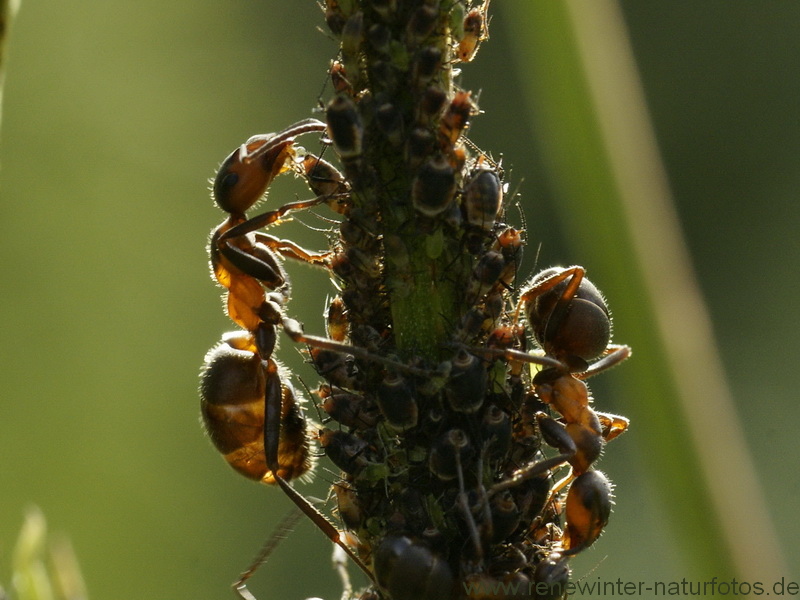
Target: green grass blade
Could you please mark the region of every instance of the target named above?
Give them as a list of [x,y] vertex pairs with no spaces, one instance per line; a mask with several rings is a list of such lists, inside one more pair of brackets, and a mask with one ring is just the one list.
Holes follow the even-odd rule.
[[0,0],[0,118],[2,114],[2,106],[3,88],[6,57],[7,40],[11,22],[19,6],[19,0]]
[[[740,575],[754,580],[780,574],[782,561],[752,461],[745,447],[711,331],[710,323],[681,234],[651,130],[618,6],[613,1],[571,2],[547,0],[509,3],[502,7],[510,12],[517,65],[523,81],[529,112],[563,216],[563,227],[579,254],[591,258],[591,272],[612,300],[615,315],[625,331],[624,341],[634,348],[635,358],[618,373],[628,398],[634,399],[639,410],[633,428],[645,453],[644,461],[673,524],[673,532],[692,576],[704,577]],[[752,540],[760,551],[752,553]]]

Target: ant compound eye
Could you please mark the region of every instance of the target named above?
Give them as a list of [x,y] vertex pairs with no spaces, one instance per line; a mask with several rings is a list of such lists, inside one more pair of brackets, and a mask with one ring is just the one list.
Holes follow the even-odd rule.
[[245,162],[240,156],[240,149],[237,149],[223,162],[216,176],[213,187],[214,200],[221,209],[231,214],[242,214],[253,206],[264,193],[274,176],[275,167],[270,164],[267,170],[262,161]]
[[238,173],[229,172],[225,173],[221,173],[215,180],[213,188],[214,200],[221,209],[227,212],[231,212],[230,208],[229,197],[231,191],[236,185],[240,179]]

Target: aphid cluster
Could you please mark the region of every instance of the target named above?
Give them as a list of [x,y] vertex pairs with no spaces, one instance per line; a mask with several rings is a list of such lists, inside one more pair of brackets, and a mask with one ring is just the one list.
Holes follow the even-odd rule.
[[[208,353],[201,377],[202,414],[210,439],[234,469],[248,477],[281,487],[330,539],[350,555],[373,583],[361,598],[421,599],[502,596],[495,584],[516,584],[514,597],[559,598],[569,577],[568,559],[593,543],[604,529],[611,509],[611,484],[593,467],[605,443],[626,430],[627,419],[594,411],[585,379],[628,358],[629,348],[611,344],[611,322],[605,300],[579,267],[547,269],[516,291],[525,232],[505,223],[506,188],[501,167],[465,140],[469,122],[479,112],[473,95],[453,85],[453,63],[471,61],[487,34],[487,0],[471,7],[467,0],[327,0],[324,20],[342,46],[329,71],[334,96],[325,104],[325,122],[307,119],[276,133],[252,137],[222,163],[213,185],[214,200],[229,216],[212,233],[208,248],[214,278],[226,291],[227,313],[239,327]],[[325,309],[328,336],[309,335],[286,313],[292,290],[281,261],[287,257],[327,269],[338,291]],[[280,331],[307,347],[309,359],[323,380],[313,395],[326,421],[323,426],[308,425],[288,373],[273,356]],[[340,219],[327,249],[313,252],[263,231],[292,212],[326,204]],[[314,440],[342,474],[332,485],[337,526],[319,512],[288,483],[311,470]],[[276,176],[289,171],[304,178],[314,198],[289,203],[254,217],[246,216]],[[315,133],[320,140],[318,156],[300,149],[295,138]],[[321,157],[337,157],[342,171]]]

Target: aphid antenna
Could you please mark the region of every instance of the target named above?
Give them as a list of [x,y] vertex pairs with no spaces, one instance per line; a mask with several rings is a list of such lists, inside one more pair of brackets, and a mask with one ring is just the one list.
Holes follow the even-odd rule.
[[[326,73],[326,74],[319,92],[317,96],[318,111],[324,110],[323,96],[324,96],[331,79],[331,69],[330,67]],[[317,30],[327,37],[333,39],[330,35],[323,30],[321,26],[317,26]],[[341,59],[341,50],[336,56],[336,57],[331,63],[331,67],[335,61]],[[321,2],[317,2],[324,15],[325,7]]]
[[516,184],[513,190],[504,189],[503,200],[503,204],[501,208],[501,214],[505,217],[509,209],[512,205],[516,209],[519,216],[522,227],[527,233],[526,221],[520,200],[521,194],[520,190],[525,180],[522,177]]

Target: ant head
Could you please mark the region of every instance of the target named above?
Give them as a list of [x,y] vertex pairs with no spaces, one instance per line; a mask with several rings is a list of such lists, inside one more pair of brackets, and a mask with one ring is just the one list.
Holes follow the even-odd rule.
[[217,205],[228,214],[242,215],[259,200],[275,176],[285,168],[285,163],[291,155],[292,140],[277,140],[270,134],[251,137],[243,146],[233,151],[222,163],[213,182],[213,198]]
[[213,197],[217,205],[226,212],[233,215],[241,216],[259,200],[275,177],[289,168],[287,164],[295,155],[294,140],[297,135],[325,131],[325,124],[315,119],[304,119],[277,133],[262,134],[251,137],[241,146],[232,152],[222,163],[213,182]]

